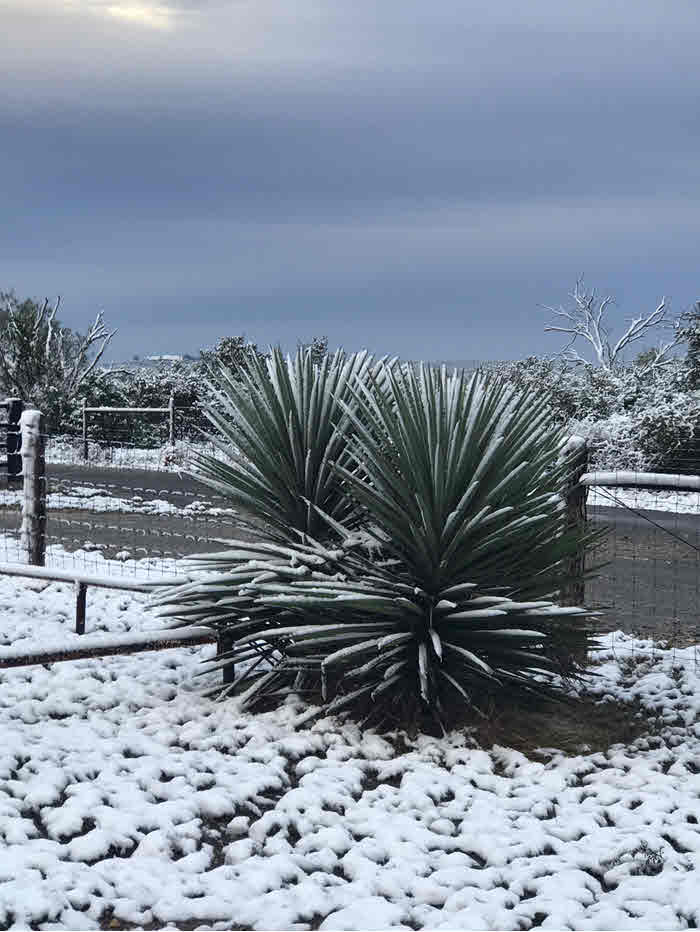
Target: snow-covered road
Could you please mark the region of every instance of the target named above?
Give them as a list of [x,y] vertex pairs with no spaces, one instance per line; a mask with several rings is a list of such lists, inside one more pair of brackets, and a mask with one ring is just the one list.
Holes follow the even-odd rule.
[[[683,929],[700,924],[700,678],[695,648],[664,653],[651,644],[614,636],[600,656],[593,688],[600,698],[632,697],[660,717],[656,735],[603,751],[566,754],[548,748],[529,758],[507,747],[475,748],[467,732],[442,738],[363,735],[351,724],[325,718],[312,728],[294,726],[299,703],[257,716],[240,714],[233,703],[217,704],[194,693],[192,676],[213,647],[6,671],[0,679],[0,925],[21,929],[94,929],[108,921],[209,928],[304,929],[458,928],[463,929]],[[71,633],[72,587],[0,578],[1,641],[4,645],[77,637]],[[88,629],[121,632],[156,625],[143,611],[141,597],[90,590]]]

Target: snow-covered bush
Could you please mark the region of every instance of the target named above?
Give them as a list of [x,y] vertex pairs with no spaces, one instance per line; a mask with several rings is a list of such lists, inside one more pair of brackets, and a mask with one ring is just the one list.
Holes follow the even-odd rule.
[[643,381],[637,379],[635,373],[629,371],[617,377],[618,393],[610,396],[606,416],[600,417],[600,407],[582,417],[571,419],[570,426],[572,431],[589,439],[593,465],[597,468],[612,469],[662,470],[696,472],[700,467],[700,393],[678,390],[679,371],[665,373],[666,377]]
[[679,392],[635,412],[634,423],[638,443],[646,458],[649,468],[653,468],[692,473],[700,472],[700,393]]
[[592,466],[599,469],[672,470],[697,472],[700,468],[700,408],[700,393],[690,390],[688,369],[682,359],[672,360],[662,368],[651,368],[641,365],[619,366],[611,371],[588,364],[573,364],[550,358],[532,357],[524,360],[499,365],[499,374],[515,385],[546,393],[555,419],[574,433],[585,437],[589,442]]
[[[211,414],[224,443],[235,440],[245,459],[230,465],[199,456],[201,478],[272,529],[272,536],[256,542],[232,541],[227,551],[190,558],[191,567],[216,573],[164,592],[159,598],[161,614],[220,629],[231,645],[228,662],[242,663],[244,672],[226,691],[237,693],[242,704],[281,700],[293,691],[331,702],[312,713],[362,707],[380,721],[392,716],[414,723],[424,712],[443,722],[517,691],[550,695],[560,687],[559,675],[588,644],[584,609],[558,607],[550,599],[565,583],[565,563],[582,545],[581,533],[568,527],[561,495],[572,462],[561,454],[567,431],[552,422],[546,394],[515,390],[502,380],[388,363],[367,367],[364,358],[333,356],[314,368],[307,350],[287,361],[275,353],[265,364],[250,362],[245,381],[250,398],[223,373],[216,388],[228,412]],[[379,551],[368,550],[368,537]]]
[[627,413],[615,413],[604,419],[588,418],[571,420],[568,426],[572,433],[586,438],[588,443],[591,467],[603,470],[633,470],[640,471],[650,468],[651,463],[647,454],[642,450],[633,417]]
[[563,424],[576,415],[579,407],[580,392],[574,368],[553,357],[530,356],[522,360],[501,362],[490,367],[491,373],[523,390],[530,391],[543,391],[547,394],[553,419]]
[[85,334],[79,334],[62,325],[57,316],[60,298],[52,307],[47,299],[41,303],[28,299],[19,302],[13,292],[0,292],[0,394],[22,399],[24,403],[43,411],[47,428],[51,431],[64,430],[78,401],[99,379],[98,364],[115,331],[108,331],[100,313]]
[[[161,366],[154,369],[141,368],[123,377],[124,392],[130,406],[157,407],[167,407],[172,394],[176,411],[176,438],[181,439],[197,440],[208,423],[203,412],[203,401],[207,392],[201,368],[198,364],[179,362],[174,364]],[[159,419],[153,418],[150,426],[143,420],[143,429],[149,438],[167,435],[167,419],[161,415]]]

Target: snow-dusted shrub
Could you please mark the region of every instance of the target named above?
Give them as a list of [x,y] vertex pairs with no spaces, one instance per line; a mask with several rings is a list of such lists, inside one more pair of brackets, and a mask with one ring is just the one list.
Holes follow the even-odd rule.
[[644,390],[644,380],[638,371],[631,367],[617,370],[613,372],[582,364],[574,365],[555,358],[533,356],[519,361],[500,363],[497,368],[497,374],[519,388],[546,393],[553,417],[561,423],[573,420],[586,421],[601,420],[634,407]]
[[[249,366],[250,401],[224,379],[218,390],[231,394],[231,414],[211,417],[225,439],[236,439],[248,461],[232,466],[199,458],[204,481],[275,528],[274,540],[230,541],[228,550],[189,559],[191,567],[215,572],[160,595],[160,612],[184,623],[222,628],[232,647],[224,662],[241,663],[244,673],[225,690],[237,694],[242,704],[281,700],[293,691],[331,702],[310,714],[360,706],[380,721],[392,717],[414,722],[425,711],[442,722],[516,691],[552,695],[561,685],[559,675],[588,644],[583,609],[558,607],[550,598],[566,581],[565,561],[580,550],[581,533],[568,527],[561,497],[572,460],[561,452],[568,432],[552,422],[547,396],[484,377],[386,363],[371,370],[352,359],[333,374],[324,366],[311,369],[309,357],[285,361],[273,355],[265,372],[258,363]],[[378,545],[379,555],[368,552],[367,535]],[[347,387],[330,389],[347,372]],[[355,531],[358,518],[365,540]]]
[[635,412],[634,425],[640,448],[644,454],[649,468],[653,468],[691,473],[700,472],[700,394],[683,392],[675,394],[655,404]]
[[531,356],[522,360],[501,362],[489,369],[493,374],[525,391],[545,392],[548,397],[552,416],[556,421],[563,423],[574,417],[579,409],[579,387],[574,368],[556,358]]
[[52,431],[65,429],[65,423],[78,400],[95,381],[99,361],[116,331],[108,331],[100,313],[85,334],[79,334],[62,325],[57,317],[60,299],[52,307],[47,299],[40,303],[30,299],[19,301],[13,292],[6,293],[0,292],[0,392],[5,395],[22,399],[25,404],[42,410],[48,430]]
[[696,440],[700,427],[700,396],[688,389],[688,369],[679,358],[660,368],[638,365],[622,366],[609,370],[587,364],[567,364],[555,359],[532,357],[517,362],[501,364],[500,374],[514,384],[547,393],[553,416],[573,433],[583,436],[589,441],[592,468],[641,470],[664,469],[695,471],[700,470],[700,443]]
[[588,443],[591,468],[603,470],[648,470],[651,464],[648,456],[641,447],[634,417],[627,413],[619,413],[604,419],[585,418],[581,420],[573,419],[568,426],[572,433],[584,437]]
[[[151,368],[143,368],[130,372],[122,378],[123,389],[130,406],[157,407],[167,407],[172,394],[176,410],[176,435],[178,439],[196,439],[201,437],[202,430],[206,428],[207,422],[203,410],[203,405],[206,389],[202,370],[198,364],[178,363]],[[154,417],[139,419],[144,437],[139,439],[155,441],[167,437],[167,417]]]

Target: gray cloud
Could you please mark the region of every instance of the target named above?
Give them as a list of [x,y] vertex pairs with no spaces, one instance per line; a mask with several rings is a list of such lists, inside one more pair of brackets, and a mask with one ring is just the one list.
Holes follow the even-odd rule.
[[[110,318],[122,323],[121,347],[166,339],[188,341],[188,314],[197,306],[196,332],[211,341],[225,328],[254,329],[260,340],[294,340],[298,330],[326,331],[338,342],[356,338],[359,322],[380,347],[417,355],[430,341],[436,355],[516,355],[542,346],[541,332],[532,326],[537,301],[558,301],[581,272],[624,294],[626,305],[646,305],[668,290],[684,305],[694,298],[699,184],[696,61],[700,24],[694,3],[560,3],[368,2],[183,2],[150,4],[163,21],[147,24],[148,3],[123,0],[122,6],[147,12],[130,18],[109,13],[119,0],[26,0],[6,3],[2,21],[8,42],[0,121],[4,222],[0,227],[0,284],[30,293],[62,291],[77,325],[102,301]],[[472,342],[473,350],[455,350],[458,341]]]

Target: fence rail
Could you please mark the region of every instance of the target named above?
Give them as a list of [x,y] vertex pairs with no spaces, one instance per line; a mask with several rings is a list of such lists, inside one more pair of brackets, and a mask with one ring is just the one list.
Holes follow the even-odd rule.
[[671,489],[693,491],[700,491],[700,476],[696,475],[665,473],[657,473],[621,470],[619,471],[606,471],[586,472],[580,478],[581,485],[589,487],[635,487],[662,489]]

